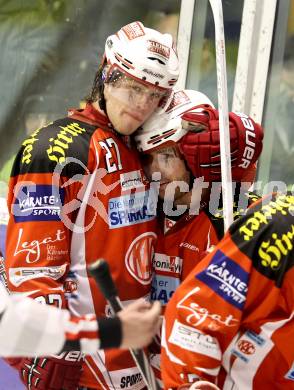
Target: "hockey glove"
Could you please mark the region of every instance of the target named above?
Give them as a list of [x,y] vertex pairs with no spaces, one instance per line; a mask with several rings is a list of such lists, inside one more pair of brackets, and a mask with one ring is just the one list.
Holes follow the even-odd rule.
[[[204,180],[209,182],[216,181],[221,181],[220,137],[219,136],[219,118],[217,110],[208,105],[203,105],[196,108],[202,108],[202,112],[191,112],[185,113],[182,117],[182,123],[183,127],[190,131],[181,139],[180,147],[190,169],[195,177],[204,177]],[[255,164],[262,150],[263,131],[262,127],[245,114],[229,112],[229,125],[231,154],[232,176],[232,181],[254,181]],[[247,173],[254,171],[252,175]]]
[[23,358],[19,368],[21,379],[28,389],[33,390],[77,390],[82,370],[82,366],[83,360],[81,352],[75,351],[68,352],[65,352],[59,355],[39,358]]

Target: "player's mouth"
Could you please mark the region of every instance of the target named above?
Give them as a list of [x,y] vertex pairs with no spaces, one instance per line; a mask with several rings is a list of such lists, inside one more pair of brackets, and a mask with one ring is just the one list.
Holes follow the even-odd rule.
[[139,122],[143,122],[144,120],[145,119],[139,116],[134,113],[127,111],[125,111],[125,113],[135,120]]

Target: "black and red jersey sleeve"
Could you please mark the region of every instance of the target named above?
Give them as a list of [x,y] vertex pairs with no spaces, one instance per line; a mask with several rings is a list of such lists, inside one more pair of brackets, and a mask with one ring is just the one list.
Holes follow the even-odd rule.
[[9,185],[8,206],[10,215],[7,233],[6,266],[10,291],[25,292],[42,302],[64,306],[63,291],[63,282],[68,271],[70,259],[70,241],[71,235],[70,222],[74,221],[74,216],[77,211],[76,200],[82,187],[83,174],[90,170],[93,158],[89,147],[91,139],[96,127],[70,118],[65,118],[52,123],[45,127],[37,130],[24,141],[17,155],[13,166]]

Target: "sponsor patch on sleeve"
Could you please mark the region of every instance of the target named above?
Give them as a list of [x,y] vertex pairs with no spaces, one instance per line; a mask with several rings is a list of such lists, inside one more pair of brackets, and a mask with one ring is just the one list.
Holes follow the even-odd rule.
[[199,279],[217,293],[221,297],[232,305],[241,310],[245,304],[247,291],[248,277],[248,272],[247,272],[231,259],[227,257],[224,253],[218,250],[213,257],[210,263],[206,269],[200,273],[195,275],[196,279]]
[[168,341],[172,344],[177,345],[189,351],[205,355],[215,359],[220,360],[221,358],[221,351],[218,343],[216,339],[209,335],[204,333],[199,330],[181,323],[176,320],[173,326],[171,334]]
[[15,222],[44,221],[53,221],[60,220],[61,209],[64,202],[64,190],[52,185],[36,185],[33,184],[29,185],[24,185],[20,187],[16,196],[14,205],[13,206],[13,213]]

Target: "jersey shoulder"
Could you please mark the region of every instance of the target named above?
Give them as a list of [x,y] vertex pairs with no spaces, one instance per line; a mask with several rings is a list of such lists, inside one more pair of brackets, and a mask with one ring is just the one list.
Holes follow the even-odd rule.
[[[262,198],[255,193],[251,192],[243,192],[242,194],[239,190],[235,192],[233,207],[233,217],[235,222],[241,216],[245,214],[247,208],[260,199]],[[219,203],[217,208],[215,205],[210,203],[204,210],[204,211],[210,220],[215,230],[219,240],[223,239],[224,233],[224,217],[221,193]]]
[[264,198],[257,201],[247,210],[246,214],[233,223],[229,229],[230,235],[233,242],[238,246],[239,250],[246,254],[252,260],[254,268],[268,278],[275,281],[277,286],[281,285],[283,279],[285,274],[294,264],[294,196],[290,193],[285,194],[272,194]]
[[33,173],[52,173],[57,165],[65,163],[66,159],[70,157],[79,160],[75,165],[74,173],[83,173],[82,165],[87,166],[88,160],[90,140],[97,127],[80,121],[69,118],[64,118],[55,121],[44,127],[36,130],[28,138],[24,140],[14,162],[11,176],[16,176],[20,174]]

